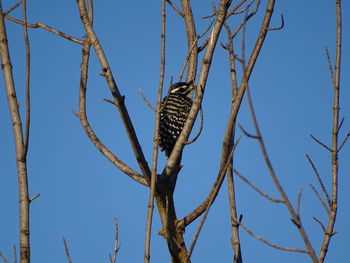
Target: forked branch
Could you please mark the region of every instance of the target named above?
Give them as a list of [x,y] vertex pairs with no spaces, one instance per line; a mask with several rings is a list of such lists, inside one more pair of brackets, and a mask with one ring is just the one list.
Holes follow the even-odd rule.
[[90,20],[89,20],[84,0],[77,0],[77,3],[81,19],[87,34],[88,39],[93,47],[97,55],[103,73],[102,73],[106,80],[108,87],[109,87],[115,103],[118,107],[118,111],[123,123],[137,161],[141,170],[143,175],[149,184],[151,177],[151,172],[149,168],[141,147],[138,140],[135,130],[126,107],[124,103],[124,97],[121,95],[116,83],[107,59],[105,55],[101,45],[93,29]]

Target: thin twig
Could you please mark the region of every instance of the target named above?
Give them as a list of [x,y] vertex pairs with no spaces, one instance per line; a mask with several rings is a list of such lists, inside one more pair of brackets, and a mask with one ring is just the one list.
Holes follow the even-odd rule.
[[339,147],[337,151],[339,152],[345,144],[347,141],[350,135],[350,131],[349,131],[343,141]]
[[308,251],[303,249],[293,248],[284,247],[279,245],[274,244],[265,239],[251,231],[251,230],[242,223],[240,221],[240,226],[250,235],[256,239],[271,247],[285,251],[303,253],[308,253]]
[[272,197],[269,195],[265,193],[248,180],[248,179],[241,174],[235,169],[234,170],[235,174],[247,184],[254,190],[261,195],[267,199],[273,202],[280,203],[284,203],[284,201],[283,200]]
[[282,14],[281,15],[281,25],[278,27],[276,27],[268,28],[268,31],[277,31],[283,29],[284,25],[284,18]]
[[299,193],[298,194],[296,209],[297,216],[300,218],[301,201],[301,200],[303,189],[300,189]]
[[64,237],[62,237],[63,242],[64,246],[67,259],[69,263],[72,263],[71,256],[70,258],[69,250],[67,244],[67,243]]
[[[236,14],[236,11],[248,0],[242,0],[236,4],[231,10],[229,10],[226,16],[226,19],[230,17],[232,15]],[[251,4],[252,3],[256,0],[254,0],[250,3],[248,5],[250,8]],[[246,11],[246,8],[243,9],[245,9],[244,12]]]
[[211,4],[213,9],[213,13],[211,15],[203,16],[202,19],[206,19],[214,17],[216,14],[217,16],[217,12],[216,7],[214,2],[211,2]]
[[30,122],[30,69],[30,47],[28,33],[27,26],[27,22],[26,5],[27,1],[23,0],[22,8],[23,16],[23,22],[24,20],[23,28],[25,44],[26,58],[26,71],[25,76],[26,104],[26,117],[25,124],[24,141],[24,145],[23,156],[26,156],[28,151],[29,144]]
[[32,197],[30,198],[30,202],[31,202],[38,198],[39,196],[40,198],[40,194],[38,193],[36,194]]
[[339,126],[338,127],[338,132],[339,132],[343,124],[345,119],[343,118],[345,117],[343,117],[340,122]]
[[169,5],[181,16],[183,17],[183,12],[175,6],[172,2],[173,1],[167,0],[166,0]]
[[203,114],[203,110],[201,106],[200,111],[200,126],[199,130],[197,134],[194,138],[190,140],[185,142],[185,144],[188,144],[186,145],[194,143],[199,137],[201,134],[203,127],[204,119]]
[[329,71],[333,85],[335,84],[335,78],[333,70],[333,68],[330,56],[329,51],[327,46],[325,46],[325,51],[327,59],[328,67],[329,67]]
[[2,253],[0,249],[0,256],[2,260],[6,263],[10,263],[5,257]]
[[18,2],[13,6],[7,10],[3,12],[4,17],[5,16],[14,10],[22,4],[23,0],[21,0]]
[[316,189],[312,184],[309,184],[311,188],[315,194],[317,198],[318,198],[325,210],[328,216],[329,214],[330,216],[330,211],[326,204],[323,200],[322,198]]
[[[27,23],[27,27],[32,28],[42,28],[61,37],[65,38],[76,43],[83,45],[84,43],[84,41],[82,40],[67,34],[60,31],[41,22],[36,22],[35,24]],[[11,16],[7,15],[5,17],[9,20],[18,24],[22,24],[21,25],[25,24],[24,22]]]
[[116,218],[114,218],[115,228],[115,239],[113,253],[113,257],[111,254],[109,255],[110,261],[110,263],[116,263],[117,254],[120,248],[119,242],[119,238],[118,223]]
[[314,140],[319,144],[329,151],[332,152],[332,149],[327,146],[311,134],[310,133],[310,137]]
[[250,138],[255,139],[260,139],[260,137],[256,135],[254,135],[246,131],[241,125],[242,124],[238,124],[239,128],[241,129],[244,134],[245,135]]
[[246,15],[244,19],[231,35],[230,34],[231,39],[235,38],[237,34],[245,25],[257,12],[259,8],[260,4],[260,0],[258,0],[256,3],[254,10],[248,15],[247,16]]
[[[251,2],[246,5],[243,9],[238,11],[235,9],[234,9],[230,11],[228,16],[227,17],[227,18],[232,15],[236,15],[241,14],[247,11],[250,7],[255,1],[256,0],[252,0]],[[242,1],[239,3],[244,2],[246,1]]]
[[179,76],[178,81],[179,82],[181,81],[187,65],[188,63],[189,59],[194,47],[195,47],[197,42],[199,38],[197,35],[195,39],[193,42],[187,55],[186,56],[184,63]]
[[142,90],[140,89],[138,89],[139,94],[144,101],[147,105],[148,106],[154,111],[156,111],[156,109],[149,101],[145,96]]
[[324,233],[326,233],[326,228],[325,227],[321,221],[315,217],[312,218],[321,226],[321,227]]
[[311,158],[307,153],[306,156],[313,170],[318,181],[323,193],[324,193],[325,196],[329,207],[333,206],[332,205],[330,198],[326,189],[325,188],[324,184]]

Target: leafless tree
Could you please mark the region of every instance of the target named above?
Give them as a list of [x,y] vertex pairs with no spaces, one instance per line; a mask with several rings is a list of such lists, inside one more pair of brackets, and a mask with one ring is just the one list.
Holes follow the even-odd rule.
[[[334,91],[332,145],[328,146],[313,136],[314,140],[331,153],[332,175],[331,195],[326,188],[311,157],[306,156],[315,174],[324,198],[314,185],[310,186],[323,206],[328,216],[327,225],[315,216],[315,221],[319,223],[324,233],[323,244],[318,254],[315,249],[300,218],[300,207],[302,192],[299,193],[297,205],[293,206],[281,183],[266,149],[264,139],[259,127],[248,85],[256,62],[268,33],[282,29],[284,25],[284,19],[281,15],[281,26],[271,27],[270,22],[274,12],[275,0],[267,1],[265,10],[260,5],[260,0],[243,0],[233,3],[229,0],[220,0],[218,5],[212,4],[212,14],[204,18],[213,20],[204,32],[199,33],[196,28],[196,20],[193,14],[190,0],[179,0],[180,7],[169,0],[161,0],[161,32],[160,71],[156,106],[152,107],[155,113],[154,143],[151,168],[148,164],[124,100],[122,93],[115,80],[115,75],[110,66],[106,55],[93,26],[93,0],[76,0],[77,7],[85,33],[84,39],[80,39],[62,32],[40,22],[33,24],[27,23],[26,8],[26,0],[22,0],[7,11],[3,11],[0,1],[0,53],[16,148],[16,161],[18,174],[20,223],[20,263],[30,263],[29,214],[29,205],[38,195],[30,198],[28,191],[27,166],[26,158],[29,144],[30,110],[30,52],[28,36],[28,28],[41,28],[81,45],[82,49],[79,95],[79,111],[74,113],[78,117],[85,132],[95,147],[114,165],[132,179],[149,188],[149,198],[145,239],[144,262],[150,262],[151,252],[151,238],[154,201],[162,223],[160,234],[166,241],[172,262],[191,262],[191,255],[211,207],[215,200],[226,177],[232,230],[232,247],[234,251],[233,263],[245,262],[241,249],[243,245],[239,237],[241,228],[253,237],[274,248],[292,252],[306,253],[313,262],[324,262],[331,239],[334,234],[334,226],[337,214],[338,178],[338,154],[348,139],[349,133],[339,144],[339,131],[343,123],[339,118],[339,103],[342,24],[341,15],[341,0],[335,0],[337,21],[336,32],[336,59],[333,67],[327,48],[326,50]],[[232,90],[232,99],[221,150],[221,157],[216,179],[207,196],[198,207],[194,207],[192,211],[181,218],[177,215],[173,196],[178,175],[182,167],[181,163],[182,153],[186,145],[194,142],[200,133],[192,140],[188,139],[193,128],[201,106],[216,47],[226,49],[228,56]],[[187,53],[179,79],[188,82],[193,81],[197,87],[192,107],[184,127],[165,166],[160,168],[158,164],[159,124],[161,105],[163,94],[166,51],[165,41],[166,35],[166,5],[172,6],[173,11],[185,22]],[[90,125],[86,109],[87,105],[88,71],[90,54],[93,50],[97,56],[103,76],[113,99],[107,101],[115,106],[121,118],[140,172],[126,164],[101,141]],[[235,177],[241,179],[262,196],[272,202],[284,204],[304,243],[304,248],[290,248],[275,244],[251,231],[242,221],[242,217],[237,214],[236,203],[240,201],[235,192]],[[245,93],[247,98],[254,126],[254,134],[239,126],[244,135],[257,141],[271,178],[280,196],[274,198],[257,187],[236,169],[233,162],[236,148],[240,139],[235,139],[236,121]],[[5,18],[23,26],[26,54],[26,109],[24,130],[22,124],[23,117],[19,112],[6,33]],[[256,39],[252,50],[246,50],[245,42],[246,26],[254,15],[259,12],[264,13],[258,34],[252,37]],[[200,216],[201,221],[190,245],[185,244],[184,230]],[[118,225],[116,221],[114,253],[110,256],[110,262],[115,262],[119,248],[118,235]],[[20,6],[24,9],[22,20],[10,16],[11,12]],[[230,22],[233,17],[241,17],[240,24],[233,26]],[[227,43],[219,43],[219,35],[227,33]],[[66,241],[63,237],[68,262],[72,262]],[[242,42],[237,47],[234,41],[239,34]],[[238,66],[243,74],[238,76]],[[0,253],[4,261],[8,262],[4,256]],[[202,51],[204,56],[198,56]],[[246,53],[250,54],[246,60]]]

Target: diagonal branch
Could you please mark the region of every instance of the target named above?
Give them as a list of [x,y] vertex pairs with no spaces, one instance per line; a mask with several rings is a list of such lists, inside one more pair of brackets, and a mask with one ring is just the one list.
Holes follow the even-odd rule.
[[3,263],[10,263],[5,257],[2,253],[0,249],[0,255],[1,259],[5,262]]
[[67,243],[64,237],[62,237],[62,239],[64,246],[67,259],[69,263],[73,263],[72,262],[69,251]]
[[[82,45],[83,43],[84,45],[83,40],[77,38],[67,34],[60,31],[41,22],[36,22],[35,24],[27,23],[27,27],[32,28],[42,28],[61,37],[65,38],[71,41]],[[24,25],[26,23],[9,15],[4,16],[9,20],[18,24]]]
[[[185,143],[188,139],[201,105],[208,75],[217,41],[228,9],[232,1],[226,0],[221,0],[216,21],[211,32],[211,36],[204,55],[199,77],[197,93],[192,106],[186,122],[179,137],[169,158],[166,166],[162,174],[164,176],[170,176],[174,170],[178,165],[180,161],[180,157]],[[197,65],[197,61],[192,61],[194,57],[197,58],[197,49],[195,49],[190,56],[186,81],[194,79]],[[185,17],[192,16],[188,1],[186,0],[181,0],[182,4],[190,10],[183,8],[185,13]],[[194,25],[190,30],[186,30],[191,37],[188,41],[189,49],[195,37],[195,30]],[[188,17],[186,21],[191,21],[192,18]]]
[[319,144],[329,151],[332,152],[332,149],[330,148],[326,145],[311,134],[310,133],[310,137]]
[[330,216],[330,212],[329,209],[326,204],[323,200],[322,198],[316,189],[312,184],[309,184],[311,188],[320,202],[324,208],[328,216],[329,214]]
[[254,190],[261,195],[267,199],[273,202],[280,203],[284,203],[284,200],[278,199],[271,196],[265,193],[248,180],[247,178],[242,175],[235,169],[233,170],[235,173],[235,174],[247,184]]
[[[313,170],[318,181],[323,193],[324,193],[325,196],[329,207],[331,207],[332,206],[330,198],[327,191],[326,190],[323,182],[316,168],[316,167],[313,162],[309,155],[306,154],[306,156]],[[327,213],[329,213],[329,210],[327,206]]]
[[135,130],[126,107],[124,103],[124,96],[121,95],[116,83],[107,59],[105,55],[101,45],[93,29],[90,21],[88,16],[84,0],[77,0],[77,3],[81,19],[83,24],[89,40],[95,51],[101,66],[103,76],[104,76],[109,87],[116,105],[118,106],[118,111],[123,123],[137,161],[144,177],[146,178],[148,185],[150,182],[151,172],[149,168],[136,134]]
[[7,10],[3,12],[4,17],[5,16],[14,10],[22,4],[23,0],[18,1],[14,6],[13,6]]
[[112,153],[100,140],[95,133],[91,127],[87,117],[86,110],[86,96],[87,88],[88,70],[88,66],[90,54],[90,48],[91,44],[87,41],[85,41],[82,50],[81,74],[80,77],[79,102],[79,114],[76,114],[80,120],[83,127],[90,140],[95,146],[105,157],[122,171],[136,181],[144,185],[147,185],[145,178],[132,169],[123,162]]
[[[209,210],[215,199],[221,187],[221,186],[220,182],[219,184],[215,184],[212,189],[212,191],[209,198],[208,204],[202,217],[198,227],[191,244],[189,251],[189,255],[190,257],[192,253],[195,245],[205,221],[209,212]],[[220,172],[217,178],[218,178],[217,181],[222,182],[224,179],[228,168],[231,162],[231,159],[233,155],[234,151],[237,146],[239,142],[240,138],[239,138],[233,146],[228,157],[224,167]]]
[[250,235],[256,239],[271,247],[281,250],[285,251],[294,252],[304,253],[308,253],[308,251],[303,249],[293,248],[284,247],[279,245],[274,244],[270,242],[262,237],[258,235],[253,232],[247,227],[242,223],[240,221],[239,225]]

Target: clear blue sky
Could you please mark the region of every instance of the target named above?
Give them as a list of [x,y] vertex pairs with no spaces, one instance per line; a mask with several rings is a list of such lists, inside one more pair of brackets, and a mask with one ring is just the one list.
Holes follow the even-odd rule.
[[[42,195],[31,204],[31,228],[32,262],[66,262],[61,236],[67,239],[73,262],[108,262],[108,254],[112,252],[114,239],[114,217],[118,218],[120,246],[119,262],[142,262],[148,194],[148,189],[134,182],[107,161],[91,144],[71,110],[77,110],[81,51],[80,46],[41,29],[30,29],[32,55],[32,123],[28,162],[30,193]],[[328,45],[333,62],[335,55],[335,1],[304,1],[277,1],[271,26],[280,26],[280,14],[284,14],[285,24],[284,30],[269,33],[253,73],[250,84],[257,115],[273,165],[291,200],[295,204],[299,190],[303,189],[301,208],[302,221],[318,253],[322,235],[322,229],[312,219],[313,215],[326,223],[325,212],[308,185],[318,184],[305,157],[306,152],[312,157],[329,191],[330,188],[330,154],[309,138],[311,133],[329,146],[331,138],[332,88],[324,47]],[[156,100],[160,55],[160,1],[99,1],[95,1],[95,29],[107,55],[120,90],[126,97],[126,103],[147,159],[151,163],[154,115],[137,93],[140,87],[153,104]],[[182,161],[184,166],[178,180],[175,196],[178,218],[185,216],[207,196],[218,170],[222,140],[230,103],[230,90],[227,53],[218,46],[209,76],[203,105],[205,117],[203,133],[196,143],[186,147]],[[18,229],[17,184],[13,138],[2,77],[0,83],[0,212],[0,250],[12,261],[12,246],[18,243]],[[245,215],[242,221],[257,234],[283,246],[303,248],[303,244],[285,208],[265,200],[236,177],[237,187],[238,213]],[[133,168],[137,168],[116,109],[101,99],[111,96],[93,54],[90,66],[88,98],[88,113],[91,123],[97,134],[112,151]],[[193,254],[193,262],[232,262],[233,252],[230,245],[230,226],[226,184],[225,183],[212,209]],[[340,154],[339,185],[339,212],[335,229],[338,233],[332,240],[326,262],[346,262],[348,258],[347,250],[350,239],[349,157],[350,145],[347,144]],[[75,1],[34,1],[28,1],[28,20],[33,23],[38,20],[81,39],[84,34]],[[238,170],[267,193],[278,196],[265,167],[256,141],[243,137],[236,152],[235,163]],[[182,19],[167,7],[166,83],[179,74],[186,52],[185,34]],[[241,231],[243,262],[311,262],[306,255],[278,251],[266,246]],[[341,93],[341,115],[345,120],[340,138],[344,137],[350,126],[350,76],[349,1],[343,1],[343,47]],[[24,50],[21,26],[6,22],[18,95],[23,113],[24,107]],[[151,249],[151,262],[170,262],[165,241],[157,233],[160,229],[159,217],[155,211]],[[193,10],[199,32],[205,29],[209,22],[200,18],[211,13],[210,1],[193,1]],[[260,12],[247,25],[247,51],[248,55],[256,38],[266,1],[262,1]],[[245,100],[237,120],[247,129],[252,131],[252,123]],[[198,221],[185,232],[186,243],[190,243]],[[13,5],[16,1],[3,1],[4,10]],[[231,25],[237,25],[242,17],[232,18]],[[166,159],[160,154],[160,171]],[[14,14],[19,18],[22,14],[18,9]],[[220,40],[226,41],[223,33]]]

